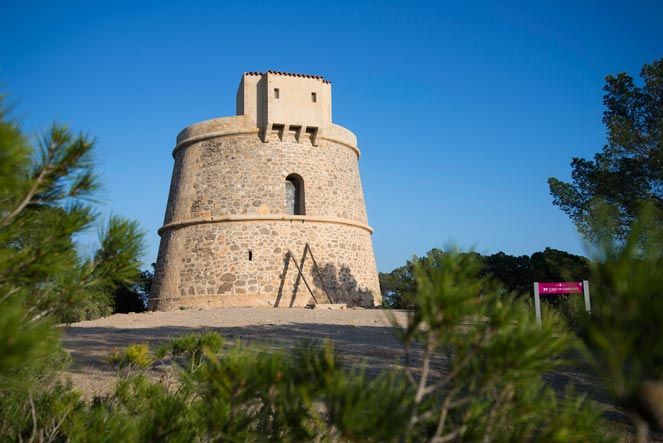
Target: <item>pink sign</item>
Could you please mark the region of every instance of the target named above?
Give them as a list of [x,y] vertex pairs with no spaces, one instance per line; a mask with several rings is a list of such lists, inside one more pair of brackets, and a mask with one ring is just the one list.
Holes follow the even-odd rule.
[[539,291],[540,294],[564,294],[579,293],[583,293],[582,282],[556,282],[552,283],[538,283]]

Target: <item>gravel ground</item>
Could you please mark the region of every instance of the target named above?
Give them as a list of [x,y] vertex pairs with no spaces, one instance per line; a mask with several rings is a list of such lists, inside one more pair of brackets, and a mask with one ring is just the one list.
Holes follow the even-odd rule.
[[[72,324],[67,329],[64,340],[65,348],[72,354],[73,364],[68,372],[75,388],[89,397],[110,392],[114,386],[115,373],[106,358],[113,350],[134,343],[156,344],[186,333],[213,330],[219,332],[229,342],[241,341],[265,344],[279,348],[291,348],[299,342],[306,339],[332,340],[341,359],[348,363],[365,363],[368,372],[376,372],[397,364],[402,358],[401,347],[393,335],[391,321],[382,309],[309,309],[297,308],[285,309],[263,308],[225,308],[204,310],[197,309],[161,312],[148,312],[136,314],[117,314],[104,318]],[[407,314],[397,310],[394,315],[399,322],[405,322]]]

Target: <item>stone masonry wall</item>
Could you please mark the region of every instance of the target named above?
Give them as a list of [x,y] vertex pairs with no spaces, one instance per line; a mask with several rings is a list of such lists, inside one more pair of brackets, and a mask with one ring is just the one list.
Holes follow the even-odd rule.
[[[175,309],[179,307],[248,306],[302,306],[313,300],[287,253],[290,249],[298,264],[303,263],[303,273],[318,302],[328,302],[325,289],[333,301],[365,306],[381,304],[379,285],[359,174],[356,147],[323,138],[317,147],[304,138],[296,141],[295,134],[270,134],[268,143],[263,143],[254,129],[207,137],[199,131],[192,140],[178,138],[179,145],[174,152],[175,162],[156,270],[149,305],[150,309]],[[285,178],[294,173],[302,177],[304,185],[305,216],[286,215]],[[314,270],[311,254],[307,253],[302,263],[304,247],[308,242],[321,275]]]
[[175,151],[175,163],[169,201],[164,224],[200,217],[214,217],[239,214],[285,214],[285,178],[293,172],[303,177],[306,209],[306,215],[341,218],[366,224],[367,220],[356,155],[354,151],[343,145],[325,140],[317,147],[311,145],[309,140],[299,144],[290,136],[281,142],[262,143],[255,133],[215,138],[199,142]]
[[[303,306],[314,301],[306,285],[307,282],[319,303],[328,303],[326,292],[334,303],[346,303],[357,306],[368,306],[381,303],[370,233],[366,230],[340,224],[310,222],[298,220],[265,221],[210,223],[189,226],[183,229],[175,229],[164,232],[158,261],[168,267],[169,279],[157,279],[153,288],[161,296],[150,300],[150,309],[175,309],[179,307],[272,306],[280,307]],[[288,259],[288,249],[292,252],[293,258],[303,271],[306,283],[302,280],[292,259]],[[307,250],[305,255],[305,246],[308,242],[313,255]],[[315,272],[313,258],[320,272]],[[188,251],[187,255],[179,254],[182,250]]]

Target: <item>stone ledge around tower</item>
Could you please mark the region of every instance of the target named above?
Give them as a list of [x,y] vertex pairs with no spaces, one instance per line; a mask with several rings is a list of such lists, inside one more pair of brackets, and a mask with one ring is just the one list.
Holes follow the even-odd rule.
[[338,224],[361,228],[372,234],[374,231],[369,225],[351,220],[328,217],[305,216],[274,214],[243,214],[241,215],[231,215],[216,217],[209,216],[203,217],[199,217],[177,222],[170,223],[161,227],[158,231],[159,236],[169,230],[200,224],[213,223],[258,221],[285,221],[305,223],[305,222],[314,223],[325,223]]
[[192,139],[200,136],[204,136],[219,132],[227,132],[231,131],[240,132],[245,132],[254,130],[257,132],[258,129],[254,122],[247,116],[243,115],[233,116],[210,119],[192,124],[186,127],[177,135],[176,142],[178,146]]

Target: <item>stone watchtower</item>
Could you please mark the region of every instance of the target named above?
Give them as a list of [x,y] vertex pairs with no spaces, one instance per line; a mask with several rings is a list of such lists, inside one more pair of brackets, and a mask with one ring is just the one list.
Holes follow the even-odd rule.
[[264,73],[249,72],[243,75],[237,94],[237,115],[204,121],[187,127],[178,135],[173,154],[175,160],[164,225],[159,231],[161,240],[149,305],[151,310],[166,310],[181,307],[267,306],[285,307],[319,303],[345,303],[362,306],[381,305],[381,298],[376,267],[358,167],[359,152],[355,134],[331,121],[331,83],[322,77],[269,71]]

